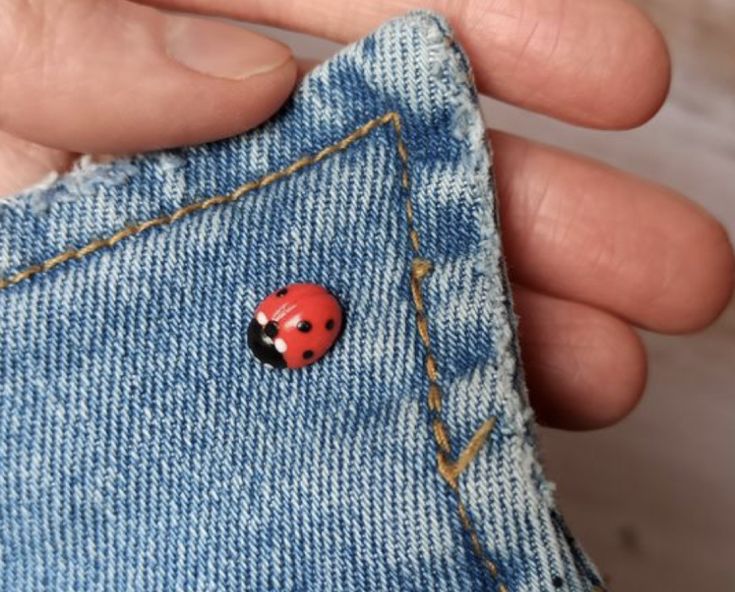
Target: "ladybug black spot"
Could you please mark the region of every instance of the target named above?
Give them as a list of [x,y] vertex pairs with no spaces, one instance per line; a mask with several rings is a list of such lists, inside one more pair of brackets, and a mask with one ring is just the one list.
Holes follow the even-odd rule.
[[312,358],[314,354],[313,351],[309,350],[307,350],[303,352],[303,358],[307,360]]
[[327,330],[331,330],[334,328],[335,324],[335,323],[333,319],[329,319],[326,323],[326,325],[325,325]]
[[269,321],[264,328],[264,332],[268,337],[273,338],[278,334],[278,327],[277,323],[273,321]]
[[286,295],[288,291],[286,288],[282,288],[276,292],[276,296],[278,297],[282,297]]
[[300,332],[307,333],[311,330],[312,326],[310,322],[305,320],[301,320],[297,325],[297,328]]

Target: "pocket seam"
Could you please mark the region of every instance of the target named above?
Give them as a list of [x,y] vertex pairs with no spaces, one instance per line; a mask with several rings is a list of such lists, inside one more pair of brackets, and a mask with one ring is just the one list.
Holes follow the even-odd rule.
[[259,179],[245,183],[227,194],[217,195],[182,206],[170,214],[164,214],[133,225],[124,227],[108,237],[94,240],[79,248],[69,249],[39,263],[31,265],[12,275],[0,279],[0,292],[35,276],[44,274],[61,265],[73,260],[80,260],[95,252],[112,247],[119,242],[135,236],[153,228],[164,227],[198,212],[217,206],[237,201],[252,191],[264,187],[317,163],[337,152],[343,151],[356,141],[366,136],[376,128],[386,124],[398,115],[393,112],[389,112],[366,123],[344,138],[324,148],[315,154],[302,157],[283,168],[267,174]]
[[441,417],[442,401],[442,390],[439,384],[438,365],[431,346],[428,315],[425,308],[422,283],[431,272],[433,266],[432,262],[421,257],[421,242],[419,233],[414,224],[414,210],[410,191],[409,154],[403,138],[401,118],[397,112],[388,113],[388,119],[396,133],[398,153],[402,164],[401,184],[406,194],[405,205],[409,236],[414,257],[411,263],[410,288],[416,314],[416,330],[425,350],[424,368],[429,384],[427,395],[427,401],[432,423],[432,432],[437,450],[436,457],[437,462],[436,467],[440,477],[455,495],[459,519],[463,528],[469,537],[472,549],[484,568],[497,583],[497,592],[509,592],[501,577],[497,565],[486,553],[474,524],[461,496],[458,479],[479,452],[487,440],[495,424],[495,418],[488,419],[478,428],[463,451],[453,460],[452,446],[447,426]]

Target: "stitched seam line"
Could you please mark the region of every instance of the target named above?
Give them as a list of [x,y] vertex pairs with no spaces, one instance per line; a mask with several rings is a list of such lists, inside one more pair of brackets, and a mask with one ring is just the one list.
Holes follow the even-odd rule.
[[80,248],[65,251],[38,264],[32,265],[15,274],[0,280],[0,291],[8,288],[34,276],[45,273],[69,261],[81,259],[100,250],[112,247],[119,242],[144,232],[152,228],[167,226],[181,219],[214,206],[237,201],[250,192],[267,186],[312,165],[316,164],[333,154],[344,150],[353,143],[371,133],[374,129],[391,121],[398,115],[392,112],[371,120],[344,138],[313,155],[303,157],[284,168],[268,174],[257,180],[246,183],[228,194],[215,196],[183,206],[170,214],[162,215],[134,225],[125,227],[106,238],[93,241]]
[[407,195],[405,206],[411,246],[415,257],[411,264],[410,288],[416,311],[416,328],[425,349],[425,370],[429,384],[427,395],[428,406],[432,416],[432,431],[437,449],[437,470],[439,474],[455,495],[460,523],[470,539],[472,549],[485,569],[496,582],[498,592],[509,592],[501,578],[497,566],[486,554],[470,515],[462,499],[457,478],[476,455],[488,436],[494,425],[494,418],[485,422],[475,434],[470,443],[456,461],[452,461],[452,449],[448,429],[441,416],[442,398],[442,391],[438,381],[438,367],[431,345],[428,316],[425,309],[422,282],[432,270],[432,263],[421,257],[421,243],[419,234],[414,224],[414,213],[410,189],[409,164],[408,150],[403,140],[401,120],[397,112],[387,114],[396,133],[398,152],[402,165],[401,184]]
[[409,169],[409,154],[403,139],[400,115],[396,112],[389,112],[366,123],[344,138],[313,155],[303,157],[283,168],[240,186],[230,193],[215,196],[183,206],[170,214],[162,215],[134,225],[125,227],[106,238],[93,241],[80,248],[68,250],[38,264],[32,265],[13,275],[0,280],[0,291],[47,272],[72,260],[79,260],[153,228],[164,227],[193,214],[215,206],[238,201],[250,192],[262,188],[318,163],[333,154],[343,151],[352,144],[383,125],[390,124],[396,133],[398,155],[402,165],[401,184],[408,196],[405,203],[409,236],[415,258],[412,262],[410,288],[416,311],[416,323],[417,331],[426,351],[425,368],[429,383],[427,397],[429,409],[433,415],[432,430],[437,449],[437,469],[441,477],[455,494],[460,523],[469,536],[472,548],[484,567],[497,582],[499,592],[507,592],[507,588],[501,580],[496,565],[486,554],[470,516],[462,499],[458,484],[458,477],[477,453],[492,429],[495,419],[488,420],[476,433],[469,445],[456,462],[452,461],[452,449],[447,427],[441,418],[442,392],[438,382],[437,364],[431,346],[428,321],[425,309],[421,282],[431,271],[431,263],[420,257],[420,236],[414,225],[414,215],[410,192]]

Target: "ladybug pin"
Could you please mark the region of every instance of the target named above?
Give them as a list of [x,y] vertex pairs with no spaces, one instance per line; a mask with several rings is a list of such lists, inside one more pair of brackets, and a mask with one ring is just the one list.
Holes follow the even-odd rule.
[[286,286],[267,296],[256,309],[248,330],[248,344],[256,358],[267,365],[278,368],[302,368],[322,358],[334,344],[341,331],[343,323],[343,312],[339,301],[322,286],[308,283],[299,283]]

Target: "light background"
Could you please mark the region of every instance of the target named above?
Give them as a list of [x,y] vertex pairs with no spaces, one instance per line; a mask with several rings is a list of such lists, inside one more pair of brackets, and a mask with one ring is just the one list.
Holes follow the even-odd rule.
[[[719,592],[735,589],[735,303],[715,326],[700,335],[678,338],[644,335],[651,355],[650,381],[645,400],[631,416],[615,428],[579,435],[544,429],[542,434],[543,452],[550,477],[557,482],[558,496],[575,532],[603,570],[614,591]],[[633,132],[613,133],[581,130],[487,100],[483,104],[489,125],[578,151],[679,189],[716,214],[735,236],[735,0],[635,0],[659,23],[669,41],[674,59],[674,79],[670,101],[652,122]],[[257,27],[289,43],[299,55],[323,59],[337,46],[304,36]]]

